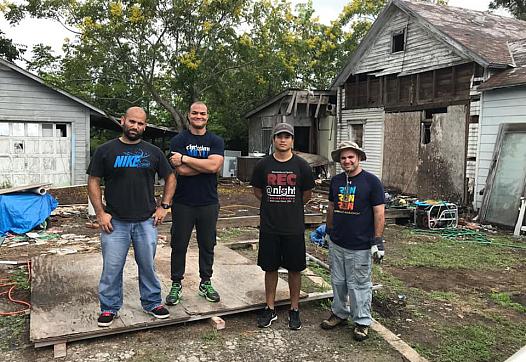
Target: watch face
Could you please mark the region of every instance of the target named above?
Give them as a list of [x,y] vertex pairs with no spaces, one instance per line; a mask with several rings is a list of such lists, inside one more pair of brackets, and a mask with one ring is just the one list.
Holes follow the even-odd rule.
[[170,205],[168,204],[163,204],[165,203],[161,204],[161,207],[164,209],[169,209],[170,207]]

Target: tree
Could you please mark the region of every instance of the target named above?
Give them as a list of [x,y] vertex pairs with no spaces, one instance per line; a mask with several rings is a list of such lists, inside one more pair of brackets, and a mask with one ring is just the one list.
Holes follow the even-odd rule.
[[502,8],[507,10],[516,18],[522,20],[526,20],[526,0],[493,0],[489,5],[489,9],[495,9]]
[[16,46],[11,39],[7,38],[4,33],[0,29],[0,57],[4,58],[9,61],[13,62],[21,57],[25,50],[25,48],[21,48]]

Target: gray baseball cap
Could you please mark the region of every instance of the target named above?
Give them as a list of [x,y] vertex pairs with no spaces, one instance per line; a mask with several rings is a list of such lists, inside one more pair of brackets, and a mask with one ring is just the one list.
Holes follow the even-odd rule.
[[273,137],[280,133],[287,133],[294,137],[294,129],[292,125],[287,123],[277,123],[274,128],[273,131]]

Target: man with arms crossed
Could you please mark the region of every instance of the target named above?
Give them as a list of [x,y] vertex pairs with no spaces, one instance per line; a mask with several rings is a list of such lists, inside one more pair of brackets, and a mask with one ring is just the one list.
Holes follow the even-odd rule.
[[259,313],[257,320],[258,327],[269,327],[277,318],[274,306],[278,277],[278,270],[280,266],[288,269],[288,278],[291,306],[289,313],[289,328],[295,330],[301,329],[301,322],[299,314],[299,301],[301,282],[301,271],[306,268],[306,254],[304,234],[304,210],[303,205],[310,199],[312,190],[314,186],[314,180],[311,169],[306,161],[293,154],[292,150],[294,134],[294,128],[288,123],[279,123],[274,127],[273,134],[274,153],[259,161],[254,170],[251,181],[255,196],[261,201],[260,208],[260,232],[259,241],[258,264],[265,272],[265,286],[266,308]]
[[[141,139],[147,123],[147,116],[143,109],[138,107],[131,107],[121,119],[123,135],[98,147],[88,167],[88,191],[90,200],[94,207],[101,230],[101,245],[103,260],[103,269],[99,285],[99,297],[101,312],[97,322],[100,327],[109,327],[118,314],[123,302],[123,285],[122,274],[130,244],[133,243],[134,256],[138,266],[140,299],[143,310],[159,319],[167,318],[170,314],[161,303],[161,289],[159,280],[156,275],[154,264],[157,242],[157,226],[164,220],[175,190],[175,177],[165,156],[159,148]],[[155,173],[165,181],[162,203],[157,208],[154,193]],[[102,205],[101,178],[105,183],[106,208]]]
[[[329,204],[327,216],[327,228],[333,297],[331,316],[320,324],[323,329],[331,329],[341,324],[346,324],[348,318],[352,317],[354,324],[353,337],[360,342],[368,337],[368,326],[372,323],[371,312],[372,284],[371,277],[371,254],[377,263],[384,257],[383,237],[384,225],[384,191],[381,181],[374,175],[362,169],[360,161],[366,161],[366,154],[356,143],[349,141],[344,141],[330,154],[333,160],[340,163],[343,172],[333,177],[330,184],[329,195]],[[347,303],[348,296],[350,300],[350,309]]]
[[222,167],[224,157],[224,142],[221,138],[207,130],[208,116],[207,106],[201,102],[194,102],[190,107],[188,117],[189,127],[171,140],[170,149],[172,153],[170,161],[175,168],[178,186],[173,200],[172,211],[171,248],[171,272],[172,286],[169,294],[166,298],[166,305],[177,305],[182,297],[182,281],[185,271],[186,255],[192,231],[195,225],[197,241],[199,249],[199,265],[200,283],[198,293],[210,302],[220,302],[220,297],[218,293],[213,287],[211,281],[214,256],[214,248],[216,244],[216,226],[219,210],[219,206],[217,190],[217,173]]

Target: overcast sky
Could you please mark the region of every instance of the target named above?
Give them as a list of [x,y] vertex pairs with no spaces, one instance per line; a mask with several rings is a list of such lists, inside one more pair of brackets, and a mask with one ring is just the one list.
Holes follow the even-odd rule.
[[[58,23],[46,20],[30,19],[26,19],[18,27],[12,27],[0,15],[0,29],[10,38],[16,43],[26,45],[29,51],[34,44],[43,43],[51,46],[57,53],[61,53],[61,46],[65,37],[74,37],[69,33]],[[323,23],[327,23],[336,18],[341,11],[348,0],[313,0],[313,4],[317,15]],[[449,5],[479,10],[487,10],[490,0],[449,0]],[[300,0],[291,0],[294,5],[305,1]],[[26,52],[26,58],[31,56]],[[504,15],[504,11],[498,13]]]

